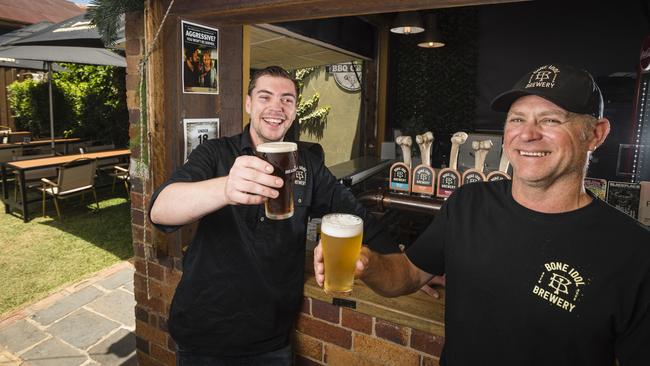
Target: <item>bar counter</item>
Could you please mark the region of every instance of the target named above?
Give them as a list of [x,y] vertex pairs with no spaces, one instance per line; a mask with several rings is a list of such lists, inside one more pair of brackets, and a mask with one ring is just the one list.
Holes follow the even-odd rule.
[[308,249],[306,264],[303,307],[298,318],[295,335],[295,351],[298,365],[433,365],[437,365],[444,340],[444,289],[439,289],[442,298],[435,299],[421,291],[405,296],[394,298],[385,298],[375,293],[362,282],[357,280],[351,296],[343,299],[333,298],[325,293],[317,284],[314,277],[311,253]]

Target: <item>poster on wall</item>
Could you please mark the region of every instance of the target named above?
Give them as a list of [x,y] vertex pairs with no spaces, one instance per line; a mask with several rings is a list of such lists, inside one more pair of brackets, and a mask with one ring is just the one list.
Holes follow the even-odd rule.
[[192,151],[201,144],[210,139],[217,138],[219,137],[219,118],[196,118],[194,119],[183,119],[184,142],[185,150],[184,155],[186,161]]
[[182,44],[183,48],[182,57],[182,84],[184,93],[207,94],[219,94],[218,61],[218,30],[186,21],[182,21]]

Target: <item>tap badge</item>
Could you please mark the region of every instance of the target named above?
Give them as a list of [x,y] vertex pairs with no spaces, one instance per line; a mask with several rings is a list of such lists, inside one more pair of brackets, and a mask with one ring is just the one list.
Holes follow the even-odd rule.
[[560,262],[547,262],[542,267],[543,269],[536,284],[532,287],[532,293],[542,299],[562,310],[570,313],[574,312],[582,296],[583,288],[589,284],[589,279],[585,279],[581,273],[574,267],[566,263]]

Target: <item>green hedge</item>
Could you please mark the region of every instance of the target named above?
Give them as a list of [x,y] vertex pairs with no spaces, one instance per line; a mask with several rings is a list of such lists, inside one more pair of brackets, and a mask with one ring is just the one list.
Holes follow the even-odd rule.
[[[54,121],[55,136],[77,137],[109,143],[114,143],[120,147],[126,146],[128,142],[128,112],[126,106],[125,75],[123,68],[69,64],[62,64],[66,71],[53,73],[52,83],[53,89]],[[48,87],[47,82],[37,82],[31,79],[15,82],[8,86],[9,103],[18,130],[27,130],[32,132],[35,137],[50,137],[49,118]]]

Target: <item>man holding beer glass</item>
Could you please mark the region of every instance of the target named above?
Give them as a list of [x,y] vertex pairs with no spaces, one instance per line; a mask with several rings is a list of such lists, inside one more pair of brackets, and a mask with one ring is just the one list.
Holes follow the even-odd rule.
[[[357,267],[359,277],[374,290],[385,296],[398,296],[416,291],[435,274],[446,273],[447,287],[445,303],[445,343],[439,364],[449,366],[470,365],[650,366],[650,231],[635,220],[598,199],[583,187],[590,155],[606,140],[610,127],[608,119],[603,117],[603,97],[593,78],[588,72],[565,65],[552,64],[541,66],[524,75],[512,89],[492,101],[492,108],[507,113],[504,129],[504,150],[513,166],[513,180],[468,184],[455,191],[420,237],[402,254],[381,255],[363,247]],[[329,275],[326,255],[324,266],[320,247],[314,250],[315,275],[320,285]],[[322,253],[326,254],[326,245],[322,242]]]
[[[297,85],[293,77],[280,67],[269,67],[259,71],[251,78],[246,99],[246,111],[251,115],[250,123],[241,134],[207,141],[193,151],[186,162],[174,172],[171,178],[153,193],[149,219],[162,231],[171,232],[188,223],[199,222],[198,229],[183,259],[183,275],[174,295],[168,321],[169,330],[178,347],[177,360],[179,365],[290,365],[293,357],[290,346],[290,336],[295,318],[302,303],[306,230],[308,217],[320,217],[330,212],[350,213],[362,220],[366,242],[375,250],[384,253],[398,251],[376,222],[345,187],[337,183],[335,178],[324,165],[320,145],[299,142],[284,143],[284,136],[296,117]],[[301,169],[301,179],[293,181],[296,169]]]

